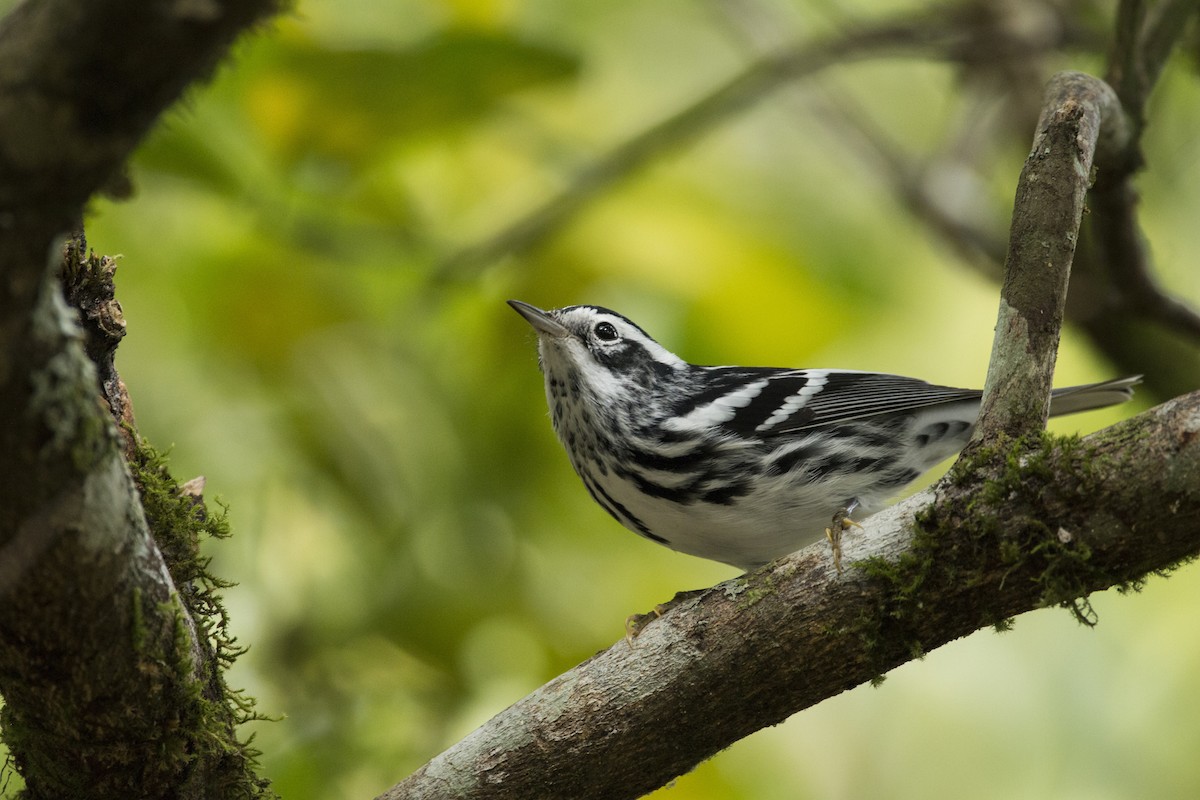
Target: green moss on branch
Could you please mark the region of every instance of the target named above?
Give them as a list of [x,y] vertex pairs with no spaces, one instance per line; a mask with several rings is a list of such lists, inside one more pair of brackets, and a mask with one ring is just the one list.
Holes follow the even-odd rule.
[[[1096,625],[1097,617],[1087,598],[1097,587],[1116,586],[1123,591],[1140,589],[1142,578],[1093,557],[1093,546],[1137,523],[1138,498],[1114,496],[1104,476],[1118,466],[1107,452],[1077,437],[1061,437],[1040,433],[986,447],[957,462],[944,479],[938,502],[916,515],[912,546],[898,559],[871,558],[854,564],[873,581],[884,586],[877,610],[862,617],[860,630],[869,658],[895,652],[924,653],[927,621],[935,608],[944,621],[945,614],[961,617],[965,631],[987,626],[1006,631],[1012,624],[1007,598],[1035,584],[1042,606],[1064,606],[1084,625]],[[956,587],[972,587],[995,584],[994,603],[960,608],[946,607],[955,596]],[[1104,491],[1106,512],[1097,512],[1095,498]]]
[[[206,765],[206,785],[220,790],[219,797],[274,798],[268,782],[256,775],[259,751],[236,735],[237,728],[244,723],[265,718],[256,712],[254,699],[226,684],[225,672],[244,651],[228,628],[229,619],[219,591],[233,585],[210,572],[210,559],[199,552],[204,539],[229,537],[229,528],[225,513],[211,514],[201,499],[184,491],[167,470],[165,457],[136,436],[137,444],[131,467],[148,523],[178,591],[177,604],[171,611],[175,620],[174,662],[169,665],[186,694],[178,699],[188,718],[182,726],[193,732],[185,747],[167,755],[173,758],[190,759]],[[194,625],[201,652],[193,652],[189,622]],[[200,656],[199,669],[194,661]]]

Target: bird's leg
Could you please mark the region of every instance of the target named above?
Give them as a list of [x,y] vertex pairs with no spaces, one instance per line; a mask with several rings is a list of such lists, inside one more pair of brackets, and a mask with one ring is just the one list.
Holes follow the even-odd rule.
[[850,515],[856,510],[859,504],[857,500],[851,500],[846,506],[838,510],[833,516],[830,527],[825,532],[831,546],[834,565],[838,574],[842,574],[841,557],[841,549],[840,545],[842,533],[851,527],[862,527],[858,522],[852,519]]

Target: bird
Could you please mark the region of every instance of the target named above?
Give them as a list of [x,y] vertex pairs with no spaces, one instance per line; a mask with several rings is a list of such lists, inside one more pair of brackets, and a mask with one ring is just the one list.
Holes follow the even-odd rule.
[[[930,468],[961,450],[970,439],[980,410],[982,391],[933,385],[917,378],[855,370],[695,365],[670,352],[628,317],[598,305],[575,305],[548,310],[517,300],[507,302],[537,333],[538,357],[553,429],[591,498],[626,528],[672,550],[724,563],[748,572],[828,536],[833,547],[835,566],[840,570],[839,534],[882,508]],[[1053,390],[1049,414],[1063,415],[1128,401],[1140,375]]]

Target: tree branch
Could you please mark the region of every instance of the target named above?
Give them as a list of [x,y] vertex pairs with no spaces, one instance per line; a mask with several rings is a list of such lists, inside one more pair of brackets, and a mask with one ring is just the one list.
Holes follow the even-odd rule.
[[985,479],[967,469],[935,491],[924,492],[867,520],[865,532],[844,539],[845,557],[856,565],[839,578],[822,543],[745,577],[727,581],[679,605],[645,628],[631,646],[621,641],[516,703],[384,794],[382,800],[549,798],[634,798],[664,784],[735,741],[973,631],[1035,608],[1061,603],[1110,586],[1136,586],[1147,573],[1166,569],[1200,550],[1200,393],[1179,399],[1079,442],[1050,442],[1025,464]]
[[144,2],[49,0],[20,4],[0,25],[0,151],[0,450],[5,453],[0,478],[0,691],[4,696],[3,734],[31,797],[222,797],[236,784],[249,795],[256,787],[215,703],[227,702],[210,694],[211,653],[181,599],[153,540],[109,411],[98,400],[101,383],[81,344],[77,323],[64,304],[57,279],[62,261],[61,236],[76,226],[87,198],[119,176],[122,164],[152,123],[192,80],[209,74],[239,32],[275,9],[274,0],[148,0]]
[[1107,157],[1125,150],[1130,134],[1115,93],[1103,82],[1081,73],[1067,72],[1055,76],[1048,86],[1032,149],[1021,173],[1016,193],[1000,307],[979,422],[971,446],[990,446],[1004,436],[1015,438],[1045,427],[1070,272],[1093,164],[1098,148]]

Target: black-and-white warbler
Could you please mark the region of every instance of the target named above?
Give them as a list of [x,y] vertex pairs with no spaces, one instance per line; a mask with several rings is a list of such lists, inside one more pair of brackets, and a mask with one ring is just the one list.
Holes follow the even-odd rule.
[[[513,299],[509,304],[537,330],[540,362],[554,430],[592,498],[626,528],[672,549],[750,570],[820,539],[831,525],[872,514],[921,474],[966,446],[979,412],[981,391],[937,386],[912,378],[871,372],[691,365],[665,349],[630,319],[602,307],[580,305],[547,311]],[[1103,407],[1128,400],[1138,377],[1054,390],[1050,414],[1059,415]]]

